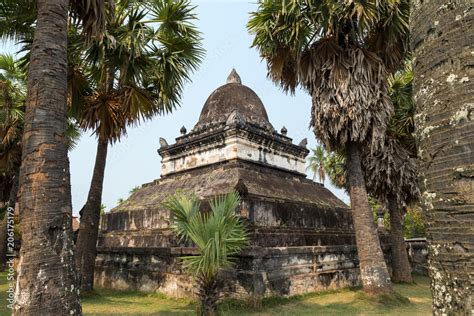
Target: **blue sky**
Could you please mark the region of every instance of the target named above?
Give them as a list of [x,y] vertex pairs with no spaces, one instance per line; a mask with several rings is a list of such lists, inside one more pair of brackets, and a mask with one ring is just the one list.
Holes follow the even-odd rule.
[[[129,130],[128,134],[121,142],[109,147],[103,194],[103,203],[109,209],[115,206],[119,198],[126,198],[133,187],[158,179],[160,175],[160,156],[156,153],[159,146],[159,137],[164,137],[169,143],[173,143],[175,138],[179,136],[179,129],[184,125],[189,131],[197,121],[204,102],[212,91],[224,83],[232,68],[236,69],[242,79],[242,83],[253,89],[262,100],[266,108],[270,121],[278,131],[284,125],[288,130],[288,136],[292,138],[294,143],[298,143],[304,138],[308,138],[308,148],[314,148],[316,142],[313,132],[308,128],[311,108],[311,98],[304,91],[297,91],[295,96],[287,95],[266,78],[266,64],[261,59],[255,49],[251,48],[252,38],[246,29],[249,13],[257,8],[255,2],[241,1],[194,0],[193,4],[197,5],[196,12],[198,16],[197,26],[202,33],[206,55],[205,59],[185,88],[181,106],[170,115],[158,117]],[[85,132],[78,145],[70,154],[73,208],[73,214],[77,214],[87,198],[96,152],[96,138]],[[348,196],[342,191],[334,188],[326,181],[326,186],[341,199],[348,203]],[[14,47],[3,44],[0,50],[14,53]]]

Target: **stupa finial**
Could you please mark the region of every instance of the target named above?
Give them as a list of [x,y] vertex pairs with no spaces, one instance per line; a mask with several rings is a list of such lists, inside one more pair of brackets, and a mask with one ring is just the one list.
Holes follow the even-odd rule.
[[227,78],[226,84],[227,83],[236,83],[241,84],[241,79],[240,77],[234,68],[233,68],[231,72]]

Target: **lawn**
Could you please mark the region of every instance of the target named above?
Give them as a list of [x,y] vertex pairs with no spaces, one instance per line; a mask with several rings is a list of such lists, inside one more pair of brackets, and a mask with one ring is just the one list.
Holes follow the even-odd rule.
[[[226,315],[326,315],[423,315],[431,315],[431,296],[429,288],[429,278],[417,276],[413,285],[401,284],[395,285],[396,291],[410,301],[400,297],[378,301],[366,296],[358,289],[347,289],[322,293],[315,293],[287,299],[283,298],[269,298],[264,300],[261,308],[253,308],[245,301],[227,300],[220,306],[221,314]],[[190,300],[183,300],[169,299],[160,294],[136,292],[124,292],[99,289],[93,294],[82,297],[84,315],[193,315],[195,307],[194,302]],[[5,273],[0,273],[0,315],[10,315],[10,311],[6,306],[6,291],[8,287]]]

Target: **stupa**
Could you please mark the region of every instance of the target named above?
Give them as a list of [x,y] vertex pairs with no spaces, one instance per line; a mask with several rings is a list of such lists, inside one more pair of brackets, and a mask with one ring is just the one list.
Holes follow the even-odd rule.
[[184,127],[173,145],[161,138],[158,153],[162,156],[161,178],[150,183],[145,184],[125,201],[102,217],[95,277],[96,284],[105,288],[156,291],[177,297],[188,296],[192,291],[191,278],[182,270],[179,257],[197,253],[193,246],[180,244],[170,229],[170,214],[162,205],[163,201],[178,190],[195,192],[204,202],[235,189],[241,194],[241,203],[237,211],[248,224],[251,235],[251,245],[239,255],[234,268],[224,272],[223,291],[230,295],[260,297],[274,295],[294,295],[319,290],[357,285],[359,281],[357,256],[350,208],[324,187],[305,177],[305,159],[309,152],[304,139],[295,145],[284,127],[278,133],[269,121],[264,105],[255,92],[244,84],[234,69],[224,85],[216,89],[207,99],[197,123],[189,133]]

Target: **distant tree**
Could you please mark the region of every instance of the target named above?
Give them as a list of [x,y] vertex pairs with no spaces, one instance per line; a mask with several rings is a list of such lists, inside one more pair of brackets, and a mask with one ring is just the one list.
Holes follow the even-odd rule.
[[0,194],[0,201],[4,203],[8,202],[12,186],[15,186],[13,181],[18,181],[18,176],[21,160],[21,139],[23,132],[26,90],[26,77],[24,72],[20,70],[18,64],[14,59],[12,55],[2,54],[0,56],[0,180],[2,184],[2,188]]
[[331,183],[336,187],[342,189],[347,189],[347,184],[346,180],[347,176],[346,160],[344,154],[339,152],[329,151],[331,152],[326,152],[325,156],[326,156],[324,161],[323,166],[325,173],[329,178]]
[[252,13],[247,27],[255,36],[253,43],[267,63],[269,77],[286,91],[294,92],[299,84],[312,95],[312,113],[311,124],[317,137],[326,148],[346,152],[347,177],[359,258],[362,284],[365,291],[372,293],[392,293],[392,287],[370,208],[361,165],[361,153],[364,148],[375,150],[382,146],[386,128],[393,109],[388,93],[387,75],[400,67],[407,50],[409,6],[408,1],[284,1],[261,0],[257,12]]
[[[81,37],[71,35],[71,57],[76,63],[73,74],[77,80],[71,84],[82,88],[86,95],[78,102],[71,100],[72,106],[78,116],[83,129],[94,131],[98,138],[96,159],[88,197],[82,211],[81,225],[76,246],[76,265],[80,273],[82,290],[89,290],[93,289],[93,281],[99,220],[108,145],[118,141],[127,131],[127,127],[136,125],[157,115],[171,112],[179,103],[184,84],[190,79],[190,75],[197,67],[203,56],[200,34],[192,23],[196,20],[193,8],[188,0],[169,0],[133,1],[117,1],[111,18],[106,25],[107,36],[100,40],[91,41],[85,52],[81,49],[85,44]],[[84,82],[88,83],[88,87],[82,86]]]
[[105,214],[105,211],[107,207],[105,206],[107,205],[101,204],[100,213],[101,216]]
[[319,178],[319,180],[324,186],[325,177],[324,162],[326,158],[324,149],[320,146],[317,146],[316,148],[312,150],[312,155],[308,157],[308,165],[307,170],[309,169],[313,174],[313,180],[315,180],[317,174]]
[[248,236],[243,222],[235,213],[240,201],[237,192],[232,192],[224,196],[215,199],[210,202],[211,211],[207,213],[200,210],[200,202],[196,196],[179,193],[169,198],[164,204],[171,212],[173,220],[173,229],[181,240],[185,242],[192,242],[198,249],[199,255],[182,257],[184,267],[195,277],[197,284],[197,295],[200,301],[199,315],[217,315],[217,309],[216,304],[220,297],[218,282],[219,273],[225,268],[232,266],[233,260],[232,256],[240,252],[248,243]]
[[407,206],[405,215],[403,219],[404,237],[407,238],[419,238],[426,237],[426,220],[421,208],[418,206]]

